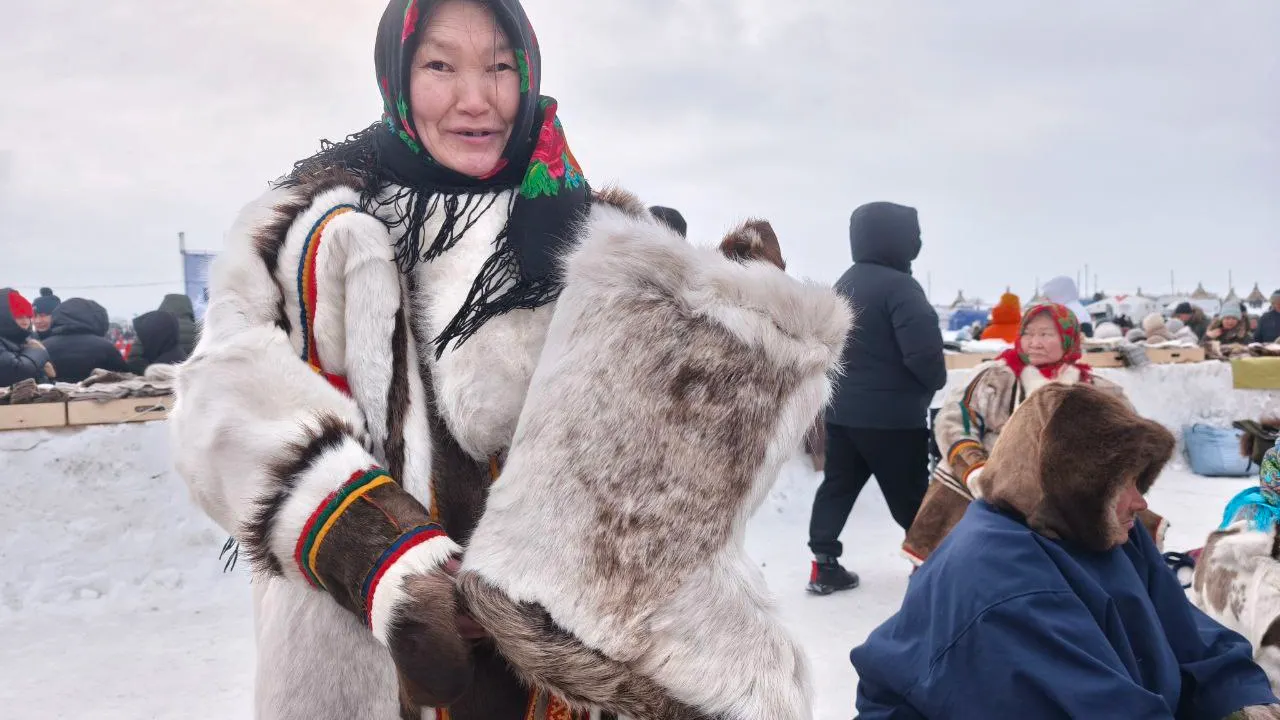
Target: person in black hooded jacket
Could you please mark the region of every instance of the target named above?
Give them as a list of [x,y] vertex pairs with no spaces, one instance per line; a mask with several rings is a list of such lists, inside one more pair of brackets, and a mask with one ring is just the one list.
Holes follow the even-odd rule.
[[200,331],[199,326],[195,318],[192,300],[184,294],[166,294],[158,310],[173,313],[179,322],[179,343],[186,356],[190,356],[198,343]]
[[43,346],[31,337],[33,310],[31,303],[16,291],[9,288],[0,288],[0,387],[7,387],[27,379],[33,379],[40,383],[48,382],[53,371],[48,354]]
[[134,319],[133,326],[138,342],[128,362],[131,371],[139,375],[144,374],[147,367],[157,364],[179,364],[188,358],[180,343],[180,325],[178,317],[170,312],[158,310],[146,313]]
[[81,298],[71,298],[60,304],[54,312],[49,336],[45,342],[45,346],[55,367],[60,381],[76,383],[84,380],[96,369],[130,372],[120,353],[106,337],[109,324],[106,310],[96,302]]
[[928,408],[935,393],[945,385],[947,377],[938,317],[918,282],[911,275],[911,262],[917,258],[922,246],[917,211],[913,208],[881,201],[856,208],[850,220],[850,242],[854,264],[837,282],[835,290],[849,301],[856,314],[855,327],[844,349],[843,372],[826,415],[827,431],[825,477],[816,494],[810,524],[810,548],[815,555],[809,588],[815,595],[857,587],[858,578],[838,563],[843,548],[838,538],[859,494],[874,473],[896,522],[906,531],[914,520],[928,486]]

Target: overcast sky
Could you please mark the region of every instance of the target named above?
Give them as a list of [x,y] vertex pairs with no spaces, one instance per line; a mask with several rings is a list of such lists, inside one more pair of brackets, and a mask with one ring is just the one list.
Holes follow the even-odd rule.
[[[1024,0],[789,0],[527,0],[526,6],[544,48],[544,92],[558,97],[571,144],[593,185],[618,182],[646,200],[682,209],[695,242],[710,243],[744,216],[763,216],[775,224],[792,272],[831,283],[848,266],[847,216],[858,203],[888,199],[920,208],[925,247],[915,273],[937,302],[949,302],[958,290],[992,300],[1009,284],[1026,299],[1038,278],[1078,273],[1087,262],[1107,291],[1168,291],[1172,270],[1182,291],[1199,282],[1225,293],[1229,270],[1242,294],[1258,280],[1266,293],[1280,285],[1280,5],[1269,0],[1081,0],[1069,3],[1029,3]],[[63,297],[91,296],[125,318],[154,307],[163,293],[181,288],[176,233],[186,231],[189,247],[218,250],[234,213],[324,137],[337,137],[369,124],[380,110],[371,60],[380,2],[351,0],[229,0],[214,2],[41,0],[7,3],[0,31],[0,280],[30,295],[47,283]],[[143,284],[147,287],[80,289],[84,286]]]

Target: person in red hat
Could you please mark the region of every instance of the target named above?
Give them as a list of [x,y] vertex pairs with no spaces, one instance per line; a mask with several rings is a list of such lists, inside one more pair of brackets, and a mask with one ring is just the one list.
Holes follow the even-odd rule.
[[9,288],[1,288],[0,293],[0,387],[7,387],[27,379],[34,379],[38,382],[48,382],[54,377],[54,369],[50,363],[48,354],[42,345],[30,336],[34,314],[33,305],[18,292]]

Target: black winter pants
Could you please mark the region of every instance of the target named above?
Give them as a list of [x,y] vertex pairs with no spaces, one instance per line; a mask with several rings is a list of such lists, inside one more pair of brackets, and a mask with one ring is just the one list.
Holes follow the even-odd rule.
[[813,553],[837,557],[842,554],[842,545],[838,539],[858,496],[871,475],[875,476],[895,521],[905,530],[909,528],[919,510],[928,485],[928,453],[929,433],[928,429],[859,429],[828,423],[825,462],[825,478],[817,491],[811,517],[809,546]]

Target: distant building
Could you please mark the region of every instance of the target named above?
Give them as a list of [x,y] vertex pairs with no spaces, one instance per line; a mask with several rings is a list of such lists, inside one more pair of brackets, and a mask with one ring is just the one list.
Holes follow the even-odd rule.
[[1266,306],[1269,302],[1268,296],[1263,294],[1257,282],[1256,281],[1253,290],[1245,300],[1245,303],[1252,308],[1258,309]]

